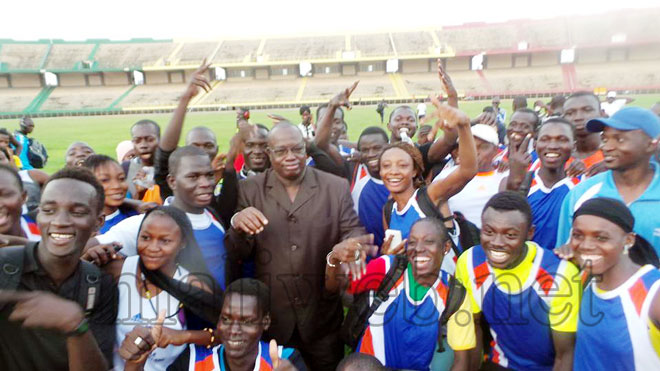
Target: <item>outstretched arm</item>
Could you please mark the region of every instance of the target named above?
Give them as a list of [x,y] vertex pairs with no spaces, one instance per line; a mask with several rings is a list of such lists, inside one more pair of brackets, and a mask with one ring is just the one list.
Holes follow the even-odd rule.
[[202,89],[207,92],[212,89],[206,74],[211,64],[207,63],[205,58],[202,64],[191,76],[191,80],[185,91],[181,97],[177,106],[160,142],[159,147],[164,151],[172,152],[177,147],[180,137],[185,116],[187,112],[187,107],[190,102]]
[[[428,156],[430,163],[436,163],[442,161],[451,151],[452,148],[456,142],[458,135],[455,130],[444,130],[444,134],[443,137],[434,142],[429,149]],[[449,75],[442,66],[441,59],[438,59],[437,64],[437,70],[440,81],[447,96],[447,104],[451,107],[458,108],[458,97],[457,92]],[[434,138],[441,126],[441,123],[436,122],[432,131]]]
[[350,108],[350,104],[349,100],[350,96],[357,86],[360,81],[355,81],[353,85],[339,93],[329,101],[327,108],[323,117],[320,117],[316,130],[316,134],[314,138],[314,142],[319,148],[327,153],[337,164],[341,165],[343,164],[343,160],[337,149],[330,143],[332,123],[336,110],[342,106]]
[[436,107],[437,114],[441,120],[444,120],[445,127],[457,129],[459,140],[459,153],[460,163],[457,169],[444,179],[439,180],[430,184],[427,189],[431,201],[435,204],[442,199],[446,200],[460,191],[477,173],[476,149],[470,126],[470,119],[465,113],[457,109],[441,103],[435,98],[431,100]]

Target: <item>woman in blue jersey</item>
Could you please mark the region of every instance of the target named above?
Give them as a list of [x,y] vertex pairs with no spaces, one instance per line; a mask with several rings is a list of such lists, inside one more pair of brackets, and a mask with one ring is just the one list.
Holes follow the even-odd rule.
[[112,158],[108,156],[95,154],[90,156],[83,162],[83,166],[91,170],[104,189],[105,198],[104,201],[103,213],[105,217],[105,222],[98,232],[101,234],[105,233],[112,227],[121,221],[133,215],[137,215],[136,211],[123,205],[125,200],[128,189],[128,184],[126,180],[126,176],[121,166]]
[[[454,172],[444,179],[433,182],[425,187],[422,174],[424,169],[421,153],[412,145],[402,142],[393,143],[387,146],[380,155],[380,177],[389,191],[394,202],[391,210],[383,210],[383,220],[384,228],[400,232],[403,241],[408,237],[408,232],[415,221],[428,215],[423,211],[424,206],[420,207],[419,200],[437,206],[441,201],[445,201],[458,192],[472,179],[477,172],[476,150],[474,141],[470,128],[470,118],[460,110],[441,103],[435,99],[431,99],[437,110],[432,114],[444,121],[443,130],[457,130],[458,136],[460,165]],[[394,250],[389,253],[400,251],[404,243]]]
[[607,198],[594,198],[585,202],[574,214],[570,245],[585,276],[600,277],[589,281],[582,298],[580,317],[577,331],[574,364],[574,370],[660,370],[660,364],[660,272],[653,265],[637,265],[644,241],[633,232],[634,218],[629,209],[620,201]]
[[[441,269],[443,260],[452,247],[446,229],[440,220],[433,218],[425,218],[415,221],[410,231],[405,258],[387,254],[371,261],[366,267],[364,274],[350,274],[350,285],[346,280],[350,267],[355,267],[355,256],[363,248],[356,239],[350,239],[335,246],[328,256],[326,288],[331,292],[337,292],[346,285],[348,293],[355,295],[368,292],[370,296],[369,305],[387,275],[393,275],[396,268],[406,266],[401,273],[389,279],[396,282],[386,294],[387,297],[368,319],[355,351],[375,356],[387,367],[397,369],[425,370],[434,369],[468,369],[469,352],[476,344],[474,323],[471,319],[470,302],[464,294],[465,290],[450,274]],[[443,365],[432,364],[436,351],[436,346],[441,340],[444,347],[449,346],[453,352],[444,352]],[[442,338],[444,325],[442,318],[448,318],[446,323],[447,337],[446,341]]]

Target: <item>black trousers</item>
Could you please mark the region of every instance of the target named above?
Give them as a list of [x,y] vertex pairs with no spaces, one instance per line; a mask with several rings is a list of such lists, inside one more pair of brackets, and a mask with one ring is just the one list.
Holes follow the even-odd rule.
[[344,344],[341,340],[338,332],[327,333],[321,337],[316,339],[312,342],[304,342],[301,337],[296,326],[289,341],[285,346],[297,349],[301,354],[305,363],[310,371],[334,371],[343,357]]

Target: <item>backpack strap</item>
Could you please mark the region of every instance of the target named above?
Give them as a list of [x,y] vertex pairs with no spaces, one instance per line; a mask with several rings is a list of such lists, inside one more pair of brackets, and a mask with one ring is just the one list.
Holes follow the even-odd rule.
[[100,289],[101,273],[98,267],[87,261],[81,261],[81,272],[82,278],[77,302],[82,306],[86,316],[89,316],[94,309],[97,303],[100,299]]
[[[418,204],[421,210],[426,216],[438,219],[444,222],[445,218],[440,211],[438,206],[433,203],[428,194],[426,186],[418,190],[416,198]],[[449,234],[448,229],[445,237],[452,243],[452,249],[457,257],[460,255],[460,251]]]
[[453,275],[449,275],[448,286],[448,294],[445,308],[440,317],[439,323],[438,340],[438,352],[444,352],[443,337],[444,337],[443,330],[447,323],[450,317],[456,313],[465,299],[466,295],[466,289]]
[[[25,250],[25,246],[9,246],[0,249],[0,290],[15,290],[19,285],[22,274]],[[5,304],[0,304],[0,310],[4,309]]]
[[391,220],[393,205],[394,207],[394,199],[389,197],[383,207],[383,212],[386,224],[387,224],[387,228],[385,229],[389,228]]

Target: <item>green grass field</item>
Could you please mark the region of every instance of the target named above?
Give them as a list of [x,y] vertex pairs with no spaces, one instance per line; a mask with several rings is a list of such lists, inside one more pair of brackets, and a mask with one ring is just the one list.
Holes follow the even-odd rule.
[[[129,129],[134,122],[144,118],[152,119],[159,123],[164,130],[172,114],[145,114],[137,115],[41,118],[35,119],[36,126],[33,136],[43,143],[49,151],[49,160],[45,172],[52,173],[64,165],[64,153],[69,144],[75,141],[84,141],[90,144],[97,153],[107,154],[114,158],[116,143],[130,138]],[[205,112],[187,114],[184,129],[184,133],[191,127],[202,125],[210,127],[217,134],[220,151],[227,151],[229,139],[235,133],[235,112],[220,112],[214,113]],[[359,106],[346,113],[346,121],[349,126],[349,138],[355,140],[366,126],[380,125],[380,120],[374,106]],[[271,127],[271,121],[267,117],[268,113],[280,114],[295,123],[301,121],[298,111],[294,109],[279,110],[252,111],[251,122],[265,124]],[[475,118],[490,101],[465,101],[459,103],[460,108]],[[631,105],[648,108],[660,100],[660,94],[632,96],[636,99]],[[11,131],[18,128],[18,120],[0,120],[0,127],[5,127]],[[503,100],[501,106],[506,109],[510,118],[511,100]],[[527,100],[530,105],[535,101],[534,97]],[[392,107],[386,109],[386,119]],[[427,103],[430,112],[432,105]],[[547,97],[543,101],[550,101]]]

